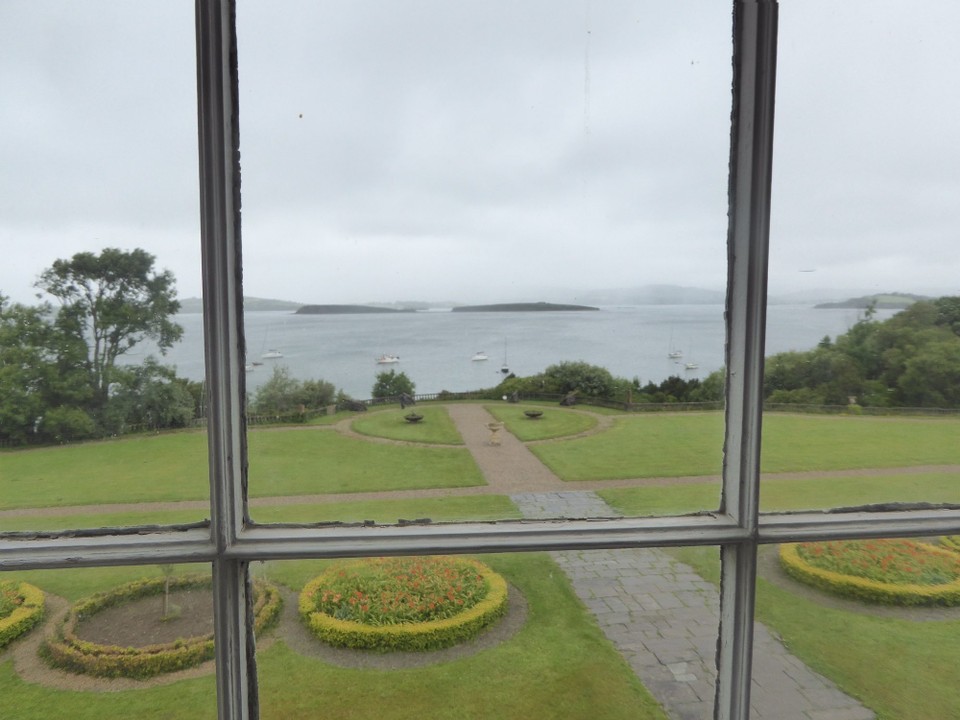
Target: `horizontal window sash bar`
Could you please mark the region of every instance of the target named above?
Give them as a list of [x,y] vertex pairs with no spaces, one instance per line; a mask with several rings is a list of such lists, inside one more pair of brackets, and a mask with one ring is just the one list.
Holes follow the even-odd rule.
[[943,508],[875,511],[828,511],[761,514],[756,535],[736,525],[729,516],[707,513],[683,516],[584,520],[540,520],[392,525],[329,525],[307,526],[258,525],[245,528],[237,539],[219,553],[208,529],[144,528],[138,533],[125,528],[124,534],[97,534],[70,533],[0,538],[0,570],[151,564],[179,562],[211,562],[219,557],[236,560],[351,557],[381,555],[511,552],[739,544],[758,544],[865,537],[916,537],[960,534],[960,508]]
[[938,509],[843,512],[819,512],[768,514],[761,515],[758,539],[759,543],[773,543],[840,539],[860,537],[880,538],[885,537],[916,537],[960,534],[960,510],[953,508]]
[[50,568],[85,567],[194,562],[211,562],[217,553],[209,529],[196,529],[176,532],[159,530],[142,534],[46,537],[34,539],[0,539],[0,570],[24,570]]

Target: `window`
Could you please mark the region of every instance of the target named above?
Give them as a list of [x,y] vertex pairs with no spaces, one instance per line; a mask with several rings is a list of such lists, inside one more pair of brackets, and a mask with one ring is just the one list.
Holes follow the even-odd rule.
[[197,0],[196,11],[202,260],[209,421],[210,527],[149,529],[126,534],[82,533],[0,538],[0,567],[4,570],[194,562],[212,563],[219,717],[258,718],[258,685],[247,588],[252,562],[302,559],[452,553],[519,553],[544,550],[719,546],[722,563],[715,718],[736,720],[750,717],[755,591],[758,553],[763,545],[799,540],[856,537],[899,537],[960,534],[960,511],[956,506],[833,513],[760,514],[759,497],[764,351],[778,10],[776,1],[736,2],[733,17],[734,57],[733,111],[730,147],[725,436],[722,494],[719,512],[665,517],[560,522],[536,520],[482,524],[296,527],[252,523],[247,504],[247,452],[243,411],[244,375],[240,155],[242,130],[235,23],[236,5],[228,0]]

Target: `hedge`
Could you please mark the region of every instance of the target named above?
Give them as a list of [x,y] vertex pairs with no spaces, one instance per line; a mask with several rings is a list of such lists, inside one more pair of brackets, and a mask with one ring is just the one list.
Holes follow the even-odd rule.
[[[196,666],[212,658],[214,654],[214,640],[212,634],[177,640],[173,642],[140,647],[126,647],[103,645],[82,640],[75,635],[78,622],[110,607],[144,597],[162,594],[167,579],[159,578],[133,582],[106,593],[99,593],[89,598],[78,601],[60,624],[53,638],[46,640],[40,653],[52,666],[73,672],[107,678],[122,677],[141,679]],[[279,590],[264,581],[254,581],[254,630],[259,633],[270,626],[279,617],[282,601]],[[211,586],[210,576],[192,575],[169,579],[171,591]]]
[[[813,566],[805,561],[798,552],[798,544],[785,544],[780,546],[779,556],[781,564],[788,575],[802,582],[835,594],[877,604],[908,606],[951,606],[960,605],[960,579],[940,585],[900,584],[884,583],[822,569]],[[931,545],[927,547],[930,553],[952,553]]]
[[507,612],[508,586],[504,578],[480,562],[463,557],[462,562],[470,562],[484,578],[488,586],[488,595],[467,610],[453,617],[416,623],[407,623],[375,627],[350,620],[338,619],[316,610],[316,595],[322,588],[326,580],[326,574],[316,577],[305,586],[299,597],[299,611],[301,618],[313,634],[322,641],[337,647],[382,651],[429,651],[448,647],[473,638]]
[[16,584],[16,593],[20,600],[19,605],[8,615],[0,620],[0,648],[2,648],[40,623],[44,616],[45,610],[45,599],[44,594],[39,588],[24,582]]

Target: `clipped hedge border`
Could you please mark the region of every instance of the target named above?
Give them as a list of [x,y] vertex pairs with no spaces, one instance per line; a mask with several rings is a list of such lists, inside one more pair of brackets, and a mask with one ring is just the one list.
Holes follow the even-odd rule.
[[45,597],[43,591],[36,587],[25,582],[17,583],[16,591],[22,601],[10,614],[0,620],[0,649],[30,630],[41,622],[45,613]]
[[[77,673],[109,678],[120,677],[143,679],[196,666],[212,658],[214,654],[214,640],[212,634],[177,640],[172,642],[141,647],[127,647],[103,645],[82,640],[75,635],[77,623],[102,610],[140,598],[161,594],[164,590],[165,578],[157,578],[129,583],[106,593],[99,593],[76,603],[61,623],[53,637],[45,641],[41,648],[41,654],[48,663],[57,668]],[[258,634],[278,620],[282,604],[281,595],[275,587],[264,581],[254,581],[254,629]],[[189,575],[170,579],[170,591],[212,586],[210,578],[205,575]]]
[[481,631],[504,615],[508,606],[508,586],[505,579],[483,563],[469,558],[459,558],[460,562],[469,563],[488,583],[488,594],[475,605],[453,617],[417,623],[409,623],[376,627],[348,620],[341,620],[316,610],[315,596],[325,584],[328,573],[340,569],[336,566],[307,583],[299,597],[299,611],[301,618],[316,637],[332,646],[385,652],[394,651],[426,651],[446,648],[476,637]]
[[[809,564],[799,555],[798,544],[785,544],[780,546],[779,555],[781,565],[789,576],[805,583],[834,594],[872,603],[903,606],[960,606],[960,578],[945,584],[933,586],[929,585],[882,583],[871,580],[817,568]],[[928,544],[927,549],[933,554],[954,553]]]

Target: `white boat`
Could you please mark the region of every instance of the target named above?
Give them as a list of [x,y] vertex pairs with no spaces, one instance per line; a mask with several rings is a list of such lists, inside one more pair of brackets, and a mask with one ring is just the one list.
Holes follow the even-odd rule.
[[283,354],[279,351],[275,349],[271,349],[260,355],[264,359],[273,359],[282,358]]
[[389,364],[398,363],[400,360],[399,356],[394,355],[390,354],[383,354],[376,358],[376,364]]
[[472,361],[485,361],[489,359],[485,352],[481,351],[477,351],[472,357]]
[[674,359],[678,359],[683,357],[683,352],[679,350],[673,350],[668,353],[668,358]]
[[699,368],[698,364],[694,362],[689,362],[684,364],[684,366],[686,370],[694,370]]

